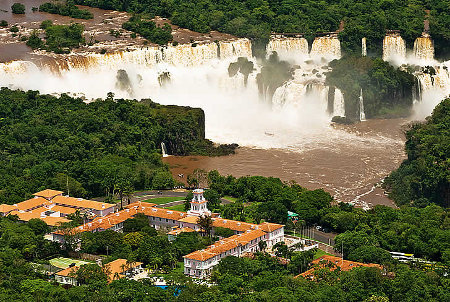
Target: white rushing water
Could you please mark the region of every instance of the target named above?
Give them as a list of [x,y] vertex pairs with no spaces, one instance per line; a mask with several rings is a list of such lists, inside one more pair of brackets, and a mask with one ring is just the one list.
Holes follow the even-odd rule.
[[336,88],[335,91],[334,97],[333,112],[333,116],[338,116],[345,117],[345,108],[344,97],[341,91],[341,90]]
[[363,92],[361,88],[359,99],[359,120],[362,121],[366,121],[366,118],[364,109],[364,105]]
[[[205,44],[172,46],[164,48],[148,47],[131,51],[105,55],[93,54],[82,56],[70,56],[63,60],[58,61],[57,72],[53,68],[39,68],[31,62],[22,61],[0,64],[0,85],[14,88],[39,90],[43,93],[68,93],[78,96],[82,95],[88,100],[106,97],[108,92],[114,92],[116,98],[149,98],[161,104],[187,105],[204,109],[206,117],[206,136],[216,142],[223,143],[237,143],[241,145],[263,148],[280,148],[299,151],[319,147],[328,148],[338,142],[352,142],[364,145],[367,141],[354,135],[330,127],[331,116],[345,116],[345,97],[339,89],[334,89],[334,100],[328,101],[330,88],[325,85],[325,73],[330,70],[327,66],[329,60],[340,56],[340,45],[337,37],[318,37],[313,43],[311,53],[307,53],[308,46],[302,38],[272,41],[269,45],[269,50],[279,51],[298,65],[293,78],[275,91],[272,102],[261,102],[256,81],[256,74],[260,68],[257,61],[251,57],[251,48],[250,41],[246,39]],[[419,78],[425,98],[420,104],[426,109],[417,109],[418,116],[430,111],[435,104],[427,100],[429,94],[439,89],[443,91],[449,88],[448,71],[443,68],[438,69],[436,75],[423,74]],[[256,70],[250,74],[247,85],[244,85],[244,76],[239,73],[233,77],[228,77],[228,65],[243,55],[254,62]],[[117,70],[124,70],[129,78],[128,86],[117,85]],[[161,85],[157,78],[163,73],[170,74],[170,81]],[[438,100],[437,96],[432,96],[433,100]]]
[[366,46],[367,39],[364,37],[363,36],[361,43],[362,52],[361,55],[363,56],[367,56],[367,44]]

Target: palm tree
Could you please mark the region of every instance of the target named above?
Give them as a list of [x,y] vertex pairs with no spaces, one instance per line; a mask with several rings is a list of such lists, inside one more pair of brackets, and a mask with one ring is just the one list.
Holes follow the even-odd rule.
[[260,252],[264,252],[267,247],[267,242],[263,240],[262,240],[258,242],[258,247]]
[[213,221],[211,217],[212,216],[206,215],[201,215],[203,216],[199,216],[197,220],[197,224],[200,226],[204,233],[205,233],[210,237],[213,226]]

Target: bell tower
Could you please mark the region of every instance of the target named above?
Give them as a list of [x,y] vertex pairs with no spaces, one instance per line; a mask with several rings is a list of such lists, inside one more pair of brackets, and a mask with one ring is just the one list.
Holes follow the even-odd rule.
[[207,205],[207,200],[204,198],[203,193],[204,193],[203,189],[195,189],[193,192],[193,198],[190,203],[190,209],[187,213],[192,216],[203,216],[205,215],[210,216],[212,212],[208,210]]

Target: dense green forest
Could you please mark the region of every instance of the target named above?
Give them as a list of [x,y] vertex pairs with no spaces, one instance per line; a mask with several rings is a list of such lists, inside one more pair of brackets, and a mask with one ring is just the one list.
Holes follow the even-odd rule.
[[406,133],[407,140],[405,145],[405,149],[408,157],[397,170],[393,171],[385,181],[385,186],[390,193],[389,196],[394,199],[398,205],[411,204],[422,207],[431,203],[435,203],[445,207],[449,207],[450,203],[450,99],[445,99],[435,108],[431,116],[423,123],[414,123]]
[[424,28],[423,23],[429,9],[430,32],[435,42],[437,57],[446,58],[450,55],[450,21],[448,17],[450,13],[449,0],[429,0],[425,1],[411,0],[398,1],[384,0],[369,1],[341,0],[316,1],[312,0],[299,1],[273,0],[253,0],[241,1],[233,0],[223,1],[201,0],[182,0],[178,1],[164,0],[74,0],[76,4],[82,4],[107,9],[123,10],[135,13],[143,13],[150,17],[156,15],[169,18],[176,25],[204,33],[215,30],[253,39],[260,41],[267,41],[271,32],[291,32],[304,33],[308,39],[312,39],[317,32],[337,31],[342,20],[346,29],[340,33],[340,37],[344,51],[349,52],[361,53],[361,37],[367,37],[367,45],[369,53],[381,54],[382,40],[387,29],[399,29],[411,48],[416,37],[420,36]]
[[356,56],[347,56],[339,60],[332,61],[329,65],[333,69],[327,75],[325,84],[339,88],[344,93],[346,115],[348,118],[359,120],[359,100],[362,88],[365,113],[367,118],[408,116],[413,102],[412,98],[415,81],[414,75],[394,67],[388,63],[379,58],[375,58]]
[[217,148],[209,141],[204,139],[204,113],[201,109],[173,106],[162,106],[149,100],[114,100],[112,95],[87,104],[81,98],[73,98],[64,94],[59,98],[47,95],[41,95],[36,91],[23,92],[0,88],[0,188],[0,202],[14,203],[22,201],[43,188],[52,188],[66,191],[66,178],[69,178],[70,192],[78,197],[106,195],[125,190],[173,187],[174,182],[167,166],[163,165],[160,158],[160,143],[165,143],[170,154],[188,154],[218,155],[232,153],[235,146],[221,146]]

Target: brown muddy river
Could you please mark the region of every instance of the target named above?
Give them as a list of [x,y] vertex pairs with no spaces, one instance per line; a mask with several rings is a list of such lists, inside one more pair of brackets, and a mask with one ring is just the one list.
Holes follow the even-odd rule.
[[[379,204],[391,206],[395,206],[393,202],[386,197],[382,189],[373,187],[378,183],[394,169],[398,167],[405,156],[403,149],[404,139],[402,129],[408,121],[404,119],[393,119],[391,120],[371,120],[349,126],[337,126],[340,128],[363,139],[367,139],[366,144],[352,144],[338,142],[328,145],[297,152],[278,149],[269,149],[239,148],[235,155],[219,157],[187,156],[188,157],[169,156],[163,160],[170,164],[173,173],[176,178],[182,181],[196,168],[207,170],[217,169],[220,173],[226,175],[230,174],[235,176],[258,175],[278,177],[284,181],[294,180],[301,185],[310,189],[322,188],[333,194],[336,200],[348,202],[354,201],[357,206],[373,206]],[[183,178],[179,178],[178,174],[184,174]]]

